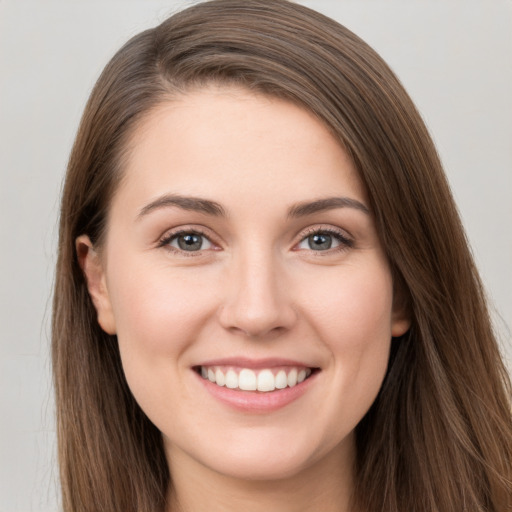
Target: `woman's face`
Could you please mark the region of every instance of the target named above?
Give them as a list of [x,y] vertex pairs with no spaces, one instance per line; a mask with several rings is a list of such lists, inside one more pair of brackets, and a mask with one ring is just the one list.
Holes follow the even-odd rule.
[[105,245],[98,257],[84,236],[77,243],[100,323],[106,331],[117,334],[126,379],[137,402],[163,435],[172,471],[179,465],[250,479],[270,479],[291,476],[329,459],[340,466],[352,457],[354,429],[375,399],[386,371],[391,338],[405,333],[409,320],[393,308],[393,286],[390,269],[378,238],[364,188],[349,158],[324,125],[308,112],[288,102],[250,93],[238,88],[211,88],[192,91],[157,108],[138,128],[131,142],[124,178],[112,202]]

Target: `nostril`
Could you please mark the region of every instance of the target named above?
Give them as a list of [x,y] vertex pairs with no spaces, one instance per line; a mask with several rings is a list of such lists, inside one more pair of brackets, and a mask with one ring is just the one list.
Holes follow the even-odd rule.
[[255,256],[254,252],[249,256],[240,258],[234,266],[233,274],[226,284],[226,294],[218,312],[221,325],[229,331],[251,338],[261,338],[269,335],[274,336],[279,335],[290,329],[298,317],[292,305],[288,291],[282,281],[283,272],[278,272],[277,263],[271,259],[267,253],[263,254],[259,251]]
[[246,337],[255,339],[272,337],[273,338],[281,335],[288,331],[296,323],[297,316],[294,310],[286,303],[261,305],[261,306],[238,303],[223,306],[219,314],[219,320],[222,326],[234,334],[242,335]]

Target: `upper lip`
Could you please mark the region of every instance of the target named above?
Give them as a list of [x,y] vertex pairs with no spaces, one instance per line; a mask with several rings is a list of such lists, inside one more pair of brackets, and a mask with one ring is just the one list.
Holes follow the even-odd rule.
[[315,366],[304,362],[285,358],[274,358],[252,359],[245,357],[232,357],[228,358],[213,359],[202,362],[195,366],[203,366],[207,367],[216,366],[228,366],[255,369],[262,369],[283,366],[287,366],[311,368],[315,368]]

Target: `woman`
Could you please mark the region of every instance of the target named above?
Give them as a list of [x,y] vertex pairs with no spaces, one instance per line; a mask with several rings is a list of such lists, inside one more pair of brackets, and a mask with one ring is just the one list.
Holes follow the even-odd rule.
[[510,509],[512,445],[509,381],[493,336],[480,283],[436,151],[414,105],[385,63],[360,39],[335,22],[311,10],[283,1],[214,0],[188,9],[130,40],[107,65],[89,100],[71,156],[63,195],[53,323],[53,350],[64,510],[208,510],[503,511]]

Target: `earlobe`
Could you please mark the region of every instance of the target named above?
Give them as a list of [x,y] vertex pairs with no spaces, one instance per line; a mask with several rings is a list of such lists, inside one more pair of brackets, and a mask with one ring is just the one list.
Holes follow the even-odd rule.
[[398,316],[395,312],[393,312],[392,321],[391,333],[392,337],[399,337],[405,334],[409,330],[411,323],[410,319],[408,315],[402,315]]
[[116,334],[116,326],[111,303],[106,283],[106,279],[102,261],[99,255],[95,249],[90,239],[86,234],[76,238],[75,245],[78,261],[86,280],[88,291],[97,313],[98,322],[101,328],[107,333],[112,335]]
[[410,329],[411,323],[411,313],[408,299],[406,299],[405,294],[403,290],[394,293],[393,306],[391,322],[391,334],[393,338],[402,336]]

